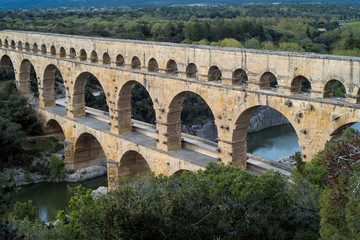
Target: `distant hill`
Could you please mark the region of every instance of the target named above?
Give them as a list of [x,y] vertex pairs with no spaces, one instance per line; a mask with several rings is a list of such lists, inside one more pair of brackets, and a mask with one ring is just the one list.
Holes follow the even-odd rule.
[[359,3],[359,0],[291,0],[109,0],[105,1],[101,0],[51,0],[53,1],[45,0],[0,0],[0,9],[19,8],[25,9],[28,8],[46,8],[69,7],[87,7],[118,6],[141,7],[152,7],[169,6],[176,5],[199,4],[205,4],[209,5],[216,4],[237,5],[253,3],[313,3],[317,2],[322,3]]

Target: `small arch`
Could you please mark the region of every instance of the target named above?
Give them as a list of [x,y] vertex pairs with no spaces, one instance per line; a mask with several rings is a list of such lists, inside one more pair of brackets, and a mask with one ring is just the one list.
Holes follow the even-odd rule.
[[120,161],[120,164],[118,172],[118,176],[121,177],[125,176],[132,177],[136,176],[138,174],[142,174],[151,172],[150,166],[149,165],[143,156],[137,152],[132,150],[125,152]]
[[182,175],[182,174],[186,172],[191,172],[188,170],[181,169],[179,170],[174,173],[173,174],[173,175],[178,177]]
[[2,47],[3,43],[2,45],[2,40],[0,38],[0,47]]
[[75,170],[92,166],[96,165],[97,166],[106,166],[107,160],[105,153],[100,143],[95,136],[89,133],[82,133],[77,139],[74,146],[73,165]]
[[21,41],[18,41],[18,45],[17,46],[18,50],[22,51],[23,49],[23,45]]
[[151,72],[158,72],[158,64],[156,60],[157,59],[152,58],[149,60],[148,67],[148,71]]
[[60,56],[61,58],[65,58],[66,56],[66,51],[64,47],[61,47],[60,50]]
[[97,63],[98,61],[98,56],[96,52],[97,51],[92,51],[91,54],[91,58],[90,56],[91,63]]
[[116,66],[118,67],[125,66],[125,62],[124,57],[120,54],[118,54],[116,58]]
[[302,76],[298,76],[294,78],[291,85],[291,92],[294,93],[310,93],[311,91],[311,84],[309,80],[306,77]]
[[221,82],[222,74],[220,69],[216,66],[212,66],[209,68],[208,75],[208,81],[217,81]]
[[247,84],[248,78],[247,74],[246,73],[243,69],[239,68],[235,70],[232,75],[232,84],[234,85]]
[[166,74],[171,75],[177,75],[178,73],[178,68],[177,64],[174,60],[170,59],[167,63],[166,68]]
[[13,39],[11,42],[11,48],[14,49],[16,48],[15,41]]
[[30,45],[27,41],[25,44],[25,51],[30,52]]
[[38,46],[35,42],[33,46],[33,51],[34,53],[38,53]]
[[324,88],[323,98],[328,98],[337,97],[344,98],[346,93],[346,89],[344,85],[338,80],[337,80],[334,79],[327,82]]
[[70,48],[70,56],[69,54],[70,59],[75,59],[76,57],[76,50],[74,48]]
[[102,60],[103,58],[103,64],[106,65],[110,65],[111,61],[110,56],[106,51],[103,55]]
[[86,61],[87,59],[87,54],[85,50],[83,49],[81,49],[80,52],[80,56],[79,57],[80,61]]
[[47,54],[47,49],[45,44],[44,43],[41,47],[41,53],[43,54]]
[[134,56],[131,61],[131,68],[134,69],[141,69],[141,64],[140,59],[136,56]]
[[186,77],[188,78],[192,78],[197,79],[198,77],[198,71],[197,67],[194,63],[190,63],[186,68]]
[[261,76],[260,81],[260,89],[266,89],[273,88],[277,88],[277,79],[273,73],[269,72],[266,72]]
[[50,54],[53,56],[57,55],[56,54],[56,48],[53,46],[51,46],[50,50]]
[[5,39],[4,43],[4,47],[7,48],[8,48],[9,44],[7,39]]
[[357,92],[356,101],[357,104],[360,104],[360,87]]
[[46,124],[43,131],[47,135],[51,135],[51,136],[56,138],[59,141],[64,141],[65,139],[64,132],[61,126],[58,122],[59,121],[53,120],[55,119],[50,119]]

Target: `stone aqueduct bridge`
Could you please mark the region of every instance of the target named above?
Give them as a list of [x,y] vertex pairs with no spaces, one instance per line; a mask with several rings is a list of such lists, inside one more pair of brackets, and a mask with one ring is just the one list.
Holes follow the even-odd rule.
[[[47,131],[63,131],[66,141],[66,165],[79,168],[92,162],[107,159],[109,181],[118,176],[148,169],[168,175],[181,170],[194,170],[204,166],[209,162],[221,162],[246,168],[247,164],[246,142],[247,130],[251,116],[261,106],[268,106],[282,113],[290,122],[296,131],[305,160],[310,160],[339,130],[360,119],[360,58],[335,56],[214,47],[88,37],[13,31],[0,31],[0,48],[1,66],[13,65],[18,87],[23,94],[29,94],[30,62],[38,75],[39,105],[36,109],[43,124]],[[199,141],[191,147],[186,147],[182,140],[180,119],[183,101],[189,92],[199,94],[210,107],[214,115],[218,133],[218,146]],[[131,118],[131,90],[136,83],[143,85],[151,96],[156,114],[156,127],[146,133],[134,130]],[[87,78],[92,73],[100,82],[106,95],[109,112],[107,122],[99,118],[92,118],[85,112],[84,89]],[[64,80],[67,102],[65,107],[55,106],[54,87],[54,69],[59,70]],[[346,99],[340,100],[330,97],[336,79],[346,87]],[[311,82],[311,94],[300,94],[301,80],[305,77]],[[278,85],[276,89],[270,88],[270,74],[276,77]],[[248,79],[247,85],[241,83],[241,74],[246,74]],[[217,70],[221,71],[221,80],[217,79]]]

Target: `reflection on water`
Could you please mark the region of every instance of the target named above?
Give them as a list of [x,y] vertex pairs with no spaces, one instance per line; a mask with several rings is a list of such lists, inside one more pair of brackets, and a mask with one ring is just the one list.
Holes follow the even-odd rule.
[[59,209],[64,211],[72,195],[66,190],[70,187],[74,187],[80,185],[80,184],[85,187],[96,189],[101,186],[107,186],[107,180],[105,175],[101,177],[90,180],[77,183],[46,183],[34,184],[22,186],[16,194],[14,194],[14,203],[17,201],[25,202],[26,201],[31,200],[36,208],[38,217],[42,221],[46,222],[55,220],[58,208]]
[[298,143],[298,138],[296,133],[291,124],[282,125],[273,127],[260,131],[256,133],[252,133],[248,134],[248,138],[247,142],[248,146],[248,152],[255,155],[271,160],[276,160],[282,157],[288,156],[293,154],[297,151],[302,151]]

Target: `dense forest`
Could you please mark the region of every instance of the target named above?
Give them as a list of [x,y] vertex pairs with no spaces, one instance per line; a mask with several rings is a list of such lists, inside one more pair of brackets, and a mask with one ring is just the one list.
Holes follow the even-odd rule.
[[59,9],[28,11],[0,11],[0,30],[5,29],[47,32],[104,37],[181,43],[210,45],[228,47],[242,47],[256,49],[333,54],[359,56],[360,52],[360,24],[359,19],[360,5],[306,4],[276,4],[269,5],[256,4],[233,7],[227,6],[190,7],[186,8],[176,7],[146,8],[125,10],[118,9],[63,10]]

